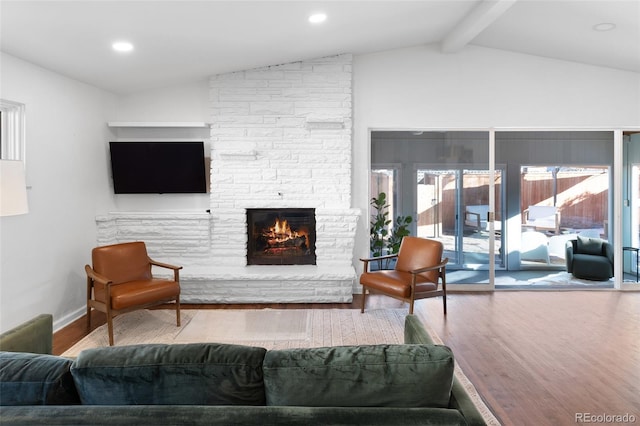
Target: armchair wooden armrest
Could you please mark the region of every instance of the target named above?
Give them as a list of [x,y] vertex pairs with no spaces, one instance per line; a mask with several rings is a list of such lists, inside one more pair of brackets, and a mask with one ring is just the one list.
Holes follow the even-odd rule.
[[434,266],[426,267],[414,270],[409,271],[410,273],[415,275],[418,274],[433,270],[438,270],[444,267],[448,262],[448,258],[446,258],[439,264]]
[[399,256],[397,255],[399,254],[391,254],[389,255],[381,256],[369,258],[360,258],[361,261],[365,262],[381,260],[394,258]]
[[363,262],[364,262],[364,272],[368,272],[368,264],[373,261],[379,261],[389,259],[397,258],[399,254],[395,253],[397,254],[392,254],[388,255],[380,256],[369,258],[360,258],[359,260]]
[[177,266],[153,260],[153,259],[149,258],[149,261],[151,265],[160,267],[173,270],[174,274],[174,281],[178,282],[179,280],[179,270],[182,269],[182,266]]
[[85,270],[87,275],[90,279],[106,286],[112,284],[112,280],[110,280],[102,275],[99,274],[94,271],[89,265],[85,265]]
[[149,259],[149,260],[152,265],[161,267],[174,270],[179,270],[183,268],[182,266],[177,266],[166,263],[161,262],[153,260],[154,259]]
[[[438,272],[438,276],[442,281],[442,293],[445,298],[446,296],[446,277],[445,266],[448,262],[448,258],[444,258],[439,264],[434,266],[421,268],[409,271],[412,275],[411,285],[412,293],[415,294],[416,290],[416,285],[417,275],[428,271],[437,270]],[[435,285],[435,289],[437,292],[438,284],[438,279],[436,279]],[[446,315],[446,301],[444,301],[444,309]]]

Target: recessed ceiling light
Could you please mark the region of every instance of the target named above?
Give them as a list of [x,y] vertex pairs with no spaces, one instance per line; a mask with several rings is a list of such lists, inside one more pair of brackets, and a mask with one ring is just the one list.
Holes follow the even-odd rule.
[[611,31],[615,29],[617,24],[605,22],[604,23],[600,23],[593,26],[593,30],[601,32]]
[[129,52],[133,50],[134,48],[133,44],[129,42],[125,41],[123,41],[113,42],[112,47],[113,49],[118,52]]
[[324,22],[327,18],[327,15],[323,13],[318,13],[310,15],[308,19],[310,23],[316,24]]

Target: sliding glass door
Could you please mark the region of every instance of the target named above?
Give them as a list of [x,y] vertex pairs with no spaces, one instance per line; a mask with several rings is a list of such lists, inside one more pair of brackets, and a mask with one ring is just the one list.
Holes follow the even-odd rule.
[[[490,262],[489,247],[491,243],[488,215],[490,210],[489,201],[489,192],[491,183],[489,170],[464,168],[450,169],[439,169],[434,165],[417,169],[417,236],[436,239],[442,241],[451,267],[489,270]],[[501,215],[497,213],[494,225],[495,249],[494,261],[497,267],[502,267],[501,232]],[[497,171],[494,175],[494,190],[497,194],[496,212],[500,211],[501,172]]]
[[[381,175],[394,177],[393,195],[387,194],[387,200],[393,213],[390,217],[393,221],[398,216],[412,216],[411,228],[412,234],[441,241],[445,248],[445,256],[449,258],[447,283],[488,283],[488,271],[493,267],[503,266],[501,200],[503,199],[502,171],[492,172],[489,166],[489,132],[461,131],[428,132],[424,131],[381,131],[372,133],[372,173],[371,198],[378,197],[382,188],[392,191],[391,186],[379,183],[390,179],[379,179]],[[490,212],[497,212],[492,230]],[[455,271],[471,271],[479,273],[455,273]]]
[[639,274],[638,267],[638,256],[640,252],[635,249],[640,249],[640,131],[627,132],[624,136],[624,148],[623,155],[624,159],[623,188],[623,204],[622,208],[623,216],[623,247],[625,247],[622,253],[623,257],[623,281],[637,283]]

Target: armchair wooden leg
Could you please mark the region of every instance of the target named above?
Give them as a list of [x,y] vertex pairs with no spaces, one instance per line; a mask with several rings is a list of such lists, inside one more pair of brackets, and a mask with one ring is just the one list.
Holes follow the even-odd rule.
[[86,322],[87,327],[86,330],[88,334],[91,330],[91,307],[89,303],[87,303],[87,307],[86,316],[87,319]]
[[445,317],[447,314],[447,303],[446,299],[447,295],[446,284],[446,273],[444,267],[440,273],[440,277],[442,281],[442,290],[443,296],[442,294],[443,300],[443,311]]
[[180,303],[179,295],[176,299],[176,312],[177,322],[177,326],[180,327],[181,323]]
[[446,294],[443,294],[443,310],[445,317],[447,313],[447,305],[446,298]]
[[414,310],[414,300],[413,297],[410,301],[409,310],[409,314],[413,314]]
[[363,290],[362,295],[361,312],[362,313],[364,313],[365,307],[366,292],[367,293],[366,287],[363,286],[362,288]]
[[109,345],[112,346],[114,345],[113,326],[113,320],[110,312],[109,311],[107,318],[108,333],[109,341]]

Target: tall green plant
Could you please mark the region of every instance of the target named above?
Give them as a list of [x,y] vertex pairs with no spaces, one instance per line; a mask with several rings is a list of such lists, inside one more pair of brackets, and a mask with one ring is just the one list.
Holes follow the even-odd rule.
[[370,204],[374,208],[374,213],[371,218],[370,225],[370,250],[373,257],[383,256],[384,254],[387,236],[389,233],[388,227],[391,222],[388,218],[389,214],[387,210],[389,206],[386,201],[386,194],[383,192],[376,197],[372,198]]
[[[373,208],[374,212],[371,218],[370,227],[370,246],[371,256],[376,257],[398,253],[400,246],[403,237],[410,235],[408,227],[413,221],[412,216],[398,216],[390,229],[389,225],[393,222],[389,219],[388,206],[386,198],[386,194],[382,192],[376,197],[372,198],[370,203]],[[378,268],[382,269],[383,263],[380,259],[378,262]],[[385,269],[389,266],[389,259],[384,264]]]
[[387,242],[388,252],[391,254],[395,254],[399,252],[400,245],[403,238],[410,235],[410,231],[407,226],[413,222],[413,218],[410,216],[398,216],[394,222],[394,224]]

